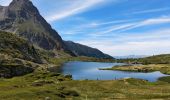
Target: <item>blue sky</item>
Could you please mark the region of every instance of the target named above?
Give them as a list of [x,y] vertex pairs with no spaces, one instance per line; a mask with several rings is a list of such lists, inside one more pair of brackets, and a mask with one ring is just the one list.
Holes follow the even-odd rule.
[[[170,0],[32,0],[35,6],[37,6],[40,12],[45,19],[51,24],[53,28],[57,30],[64,40],[70,40],[90,46],[96,48],[100,49],[100,50],[113,56],[136,55],[150,55],[163,54],[170,53]],[[0,5],[8,5],[11,0],[0,0]]]

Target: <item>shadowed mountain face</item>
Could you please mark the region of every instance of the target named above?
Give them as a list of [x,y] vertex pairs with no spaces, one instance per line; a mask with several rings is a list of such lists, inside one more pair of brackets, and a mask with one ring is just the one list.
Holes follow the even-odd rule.
[[85,56],[90,57],[103,58],[108,59],[112,59],[114,58],[110,56],[106,54],[105,54],[99,50],[95,48],[92,48],[87,46],[72,42],[73,41],[65,41],[66,46],[77,56]]
[[51,27],[39,13],[39,12],[35,6],[28,0],[13,0],[8,7],[0,7],[0,29],[6,31],[12,32],[17,34],[22,37],[26,38],[29,42],[33,43],[38,46],[44,49],[49,50],[57,49],[58,50],[63,50],[66,48],[61,38],[56,31],[51,28]]
[[50,24],[47,23],[45,19],[41,16],[38,10],[32,3],[30,0],[13,0],[10,4],[10,5],[6,7],[0,6],[0,30],[9,32],[17,34],[17,35],[26,39],[31,43],[37,46],[46,50],[63,50],[67,53],[73,56],[84,56],[102,58],[112,58],[111,56],[107,55],[96,49],[92,48],[82,45],[70,42],[64,42],[57,32],[51,28]]

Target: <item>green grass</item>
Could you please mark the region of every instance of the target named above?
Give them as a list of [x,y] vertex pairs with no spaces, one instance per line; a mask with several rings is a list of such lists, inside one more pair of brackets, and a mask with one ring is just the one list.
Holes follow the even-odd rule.
[[42,73],[34,73],[20,77],[16,77],[11,79],[1,79],[0,84],[0,99],[3,100],[22,100],[20,99],[26,100],[30,100],[45,99],[45,97],[51,97],[55,99],[59,99],[60,97],[56,95],[63,94],[63,96],[73,96],[77,93],[78,96],[78,94],[76,91],[69,89],[71,90],[65,90],[65,89],[58,91],[60,90],[56,90],[59,89],[62,87],[60,83],[63,81],[70,81],[71,79],[66,76],[59,74],[55,73],[50,73],[46,72]]
[[149,64],[170,64],[170,54],[164,54],[160,55],[156,55],[144,58],[134,59],[117,59],[117,62],[126,63],[138,63],[146,65]]
[[165,76],[167,77],[162,77],[158,79],[161,81],[162,81],[170,83],[170,76]]
[[[30,61],[39,63],[41,58],[39,56],[38,51],[36,51],[33,45],[28,43],[25,39],[18,37],[18,36],[11,33],[0,31],[0,44],[1,42],[0,49],[0,62],[1,62],[0,64],[2,64],[1,60],[2,61],[6,58],[9,60],[14,58],[18,58]],[[1,57],[4,55],[5,57]]]
[[92,81],[82,80],[76,81],[66,77],[60,74],[48,73],[34,73],[20,77],[16,77],[11,79],[0,79],[0,99],[3,100],[43,100],[48,97],[52,100],[63,100],[67,99],[76,100],[88,100],[103,100],[120,99],[120,100],[124,99],[128,100],[145,99],[166,99],[170,98],[170,84],[166,82],[160,82],[162,81],[151,83],[143,80],[131,79],[126,79],[110,81]]

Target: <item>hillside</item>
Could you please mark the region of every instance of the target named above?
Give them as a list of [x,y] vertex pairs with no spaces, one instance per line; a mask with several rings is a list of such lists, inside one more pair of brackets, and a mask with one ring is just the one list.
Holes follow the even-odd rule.
[[69,49],[77,56],[83,56],[92,57],[101,58],[112,59],[114,58],[110,56],[106,54],[105,54],[99,50],[98,49],[89,47],[78,43],[75,43],[71,41],[66,41],[64,42]]
[[156,55],[148,57],[135,59],[117,59],[118,62],[135,63],[150,64],[170,64],[170,54],[164,54],[160,55]]
[[33,45],[29,44],[27,41],[23,39],[18,37],[15,35],[11,33],[5,32],[0,31],[0,54],[3,54],[8,55],[14,58],[18,58],[34,62],[40,63],[41,61],[41,59],[38,53],[35,49]]
[[0,77],[9,77],[21,75],[32,72],[36,66],[37,65],[41,63],[42,63],[41,57],[40,56],[38,52],[34,47],[34,46],[30,44],[25,40],[11,33],[5,32],[0,31]]
[[170,54],[163,54],[161,55],[157,55],[144,58],[138,60],[141,62],[148,64],[170,64]]

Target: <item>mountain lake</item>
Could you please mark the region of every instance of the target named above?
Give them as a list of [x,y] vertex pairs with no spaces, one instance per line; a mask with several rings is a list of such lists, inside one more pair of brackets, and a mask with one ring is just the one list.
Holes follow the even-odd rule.
[[125,65],[122,63],[111,63],[95,62],[88,62],[72,61],[74,62],[69,62],[64,64],[63,66],[58,69],[58,73],[59,72],[66,75],[67,74],[73,75],[72,76],[74,80],[77,80],[109,80],[115,80],[125,78],[134,78],[147,80],[151,82],[154,82],[158,80],[158,78],[166,76],[169,76],[162,73],[158,71],[146,73],[142,72],[127,72],[123,71],[107,70],[99,70],[99,68],[110,68],[117,65]]

